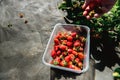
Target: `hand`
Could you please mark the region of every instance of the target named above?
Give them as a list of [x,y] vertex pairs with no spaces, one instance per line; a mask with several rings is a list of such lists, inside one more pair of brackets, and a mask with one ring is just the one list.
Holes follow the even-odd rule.
[[[85,2],[82,7],[84,10],[83,15],[86,16],[87,19],[90,19],[94,17],[97,18],[101,16],[105,13],[107,13],[110,9],[111,11],[111,9],[115,3],[117,1],[115,0],[85,0]],[[99,9],[97,13],[95,10],[95,8],[98,8]],[[90,15],[91,11],[95,14],[92,14],[92,17],[91,14]]]

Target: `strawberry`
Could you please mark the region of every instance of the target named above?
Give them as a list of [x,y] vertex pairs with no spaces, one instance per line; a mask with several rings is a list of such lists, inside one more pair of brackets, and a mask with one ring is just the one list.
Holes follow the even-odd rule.
[[72,48],[75,50],[73,51],[79,52],[80,50],[80,46]]
[[69,68],[77,70],[80,70],[80,68],[72,64],[68,66]]
[[56,57],[55,60],[59,62],[60,62],[60,57]]
[[55,37],[56,39],[60,39],[61,35],[58,33]]
[[80,52],[79,51],[78,56],[81,61],[83,61],[84,57],[84,56],[83,52]]
[[68,68],[74,69],[74,65],[72,64],[67,66],[69,67]]
[[70,60],[68,63],[68,66],[73,64],[72,60],[71,62]]
[[72,53],[73,54],[76,56],[78,55],[78,52],[77,52],[73,50]]
[[77,63],[81,60],[79,58],[75,58],[75,62]]
[[60,63],[60,66],[64,66],[63,67],[67,66],[67,62],[64,60],[63,59]]
[[86,40],[87,39],[83,36],[80,36],[79,38],[81,42],[85,42]]
[[64,56],[67,56],[67,52],[62,52],[63,57]]
[[61,51],[59,50],[55,53],[59,56],[61,53]]
[[67,46],[63,45],[61,45],[58,47],[62,50],[67,50]]
[[60,33],[59,31],[56,36],[55,37],[55,38],[60,39],[60,38],[62,35],[61,31]]
[[73,38],[76,38],[77,33],[76,32],[72,32],[71,35]]
[[73,37],[72,36],[68,36],[67,39],[68,41],[72,41],[73,39]]
[[66,62],[69,62],[70,60],[70,56],[66,56],[65,59]]
[[74,69],[75,69],[75,65],[72,64],[68,66],[69,68]]
[[67,44],[67,40],[61,40],[61,44],[66,45]]
[[51,54],[52,58],[55,58],[56,56],[56,51],[54,50],[52,50]]
[[76,51],[76,47],[73,47],[73,50]]
[[61,60],[64,60],[64,56],[62,54],[59,56]]
[[65,40],[67,36],[67,33],[66,32],[62,32],[61,35],[60,39]]
[[77,70],[82,70],[78,67],[76,65],[74,69]]
[[72,49],[68,49],[67,51],[69,54],[72,53],[73,50]]
[[53,61],[54,66],[55,65],[58,65],[60,62],[60,57],[56,57]]
[[84,47],[84,43],[81,43],[80,46],[83,47]]
[[78,39],[74,42],[79,42],[80,44],[80,40]]
[[73,42],[68,41],[67,44],[68,47],[72,47],[73,43]]
[[77,36],[74,38],[79,39],[79,35],[75,35]]
[[59,46],[58,45],[54,45],[54,50],[57,51],[59,50]]
[[75,47],[79,47],[80,46],[80,42],[76,41],[75,40],[74,45]]
[[80,68],[84,67],[83,66],[82,62],[78,62],[78,67]]
[[63,32],[62,35],[65,39],[68,37],[68,33],[67,32]]
[[83,48],[83,47],[80,47],[79,49],[82,53],[84,49]]
[[69,56],[71,61],[73,61],[75,59],[75,55],[74,54],[70,54],[67,56]]
[[55,37],[54,42],[57,46],[59,44],[59,40],[56,38]]
[[53,59],[53,63],[54,65],[58,65],[60,63],[58,61],[54,60]]

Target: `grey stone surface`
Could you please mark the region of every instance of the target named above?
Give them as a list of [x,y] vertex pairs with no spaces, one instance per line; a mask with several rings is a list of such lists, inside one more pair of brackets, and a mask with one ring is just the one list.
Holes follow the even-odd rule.
[[[0,80],[49,80],[50,78],[50,71],[49,67],[45,66],[42,62],[42,56],[47,43],[49,37],[54,25],[59,22],[63,22],[62,17],[59,16],[62,16],[56,8],[53,1],[51,0],[0,0]],[[23,18],[20,18],[20,15],[22,12]],[[26,24],[25,21],[28,21]]]
[[[64,21],[61,13],[57,10],[56,5],[57,0],[0,0],[0,80],[49,80],[50,78],[50,68],[43,64],[42,61],[42,57],[47,43],[52,30],[53,30],[53,26],[57,23],[64,23]],[[100,71],[96,69],[96,75],[95,80],[113,80],[111,74],[112,76],[112,71],[108,67],[103,70],[105,71]],[[22,13],[23,14],[23,18],[20,18],[20,14]],[[113,67],[114,69],[114,66],[120,66],[118,65],[114,65]]]

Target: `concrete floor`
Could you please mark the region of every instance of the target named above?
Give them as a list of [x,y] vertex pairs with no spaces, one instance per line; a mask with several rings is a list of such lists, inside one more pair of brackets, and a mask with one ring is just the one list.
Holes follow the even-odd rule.
[[[58,23],[65,23],[63,19],[62,15],[56,8],[56,1],[54,0],[0,0],[0,80],[50,80],[50,68],[43,64],[42,62],[42,58],[47,42],[55,24]],[[112,73],[115,68],[115,67],[119,66],[119,62],[115,62],[113,66],[109,67],[109,66],[104,65],[104,68],[101,70],[97,69],[97,67],[96,68],[95,80],[113,80],[112,75]],[[100,66],[99,64],[96,64],[96,66]],[[119,59],[120,57],[120,56],[118,57]]]

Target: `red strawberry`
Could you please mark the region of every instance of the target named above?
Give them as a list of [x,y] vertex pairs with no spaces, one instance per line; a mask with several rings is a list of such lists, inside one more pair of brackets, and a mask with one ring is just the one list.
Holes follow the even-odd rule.
[[73,37],[72,36],[68,36],[67,39],[68,41],[72,41],[73,39]]
[[72,53],[73,54],[76,56],[78,55],[78,52],[77,52],[73,50]]
[[59,50],[55,53],[59,56],[61,53],[61,51]]
[[72,53],[73,50],[72,49],[68,49],[67,51],[69,54]]
[[59,56],[62,61],[64,58],[64,56],[62,54]]
[[61,35],[61,37],[59,39],[63,40],[66,39],[67,33],[66,32],[62,32]]
[[73,47],[73,50],[76,51],[76,49],[77,48]]
[[69,68],[74,69],[75,69],[75,65],[72,64],[68,66]]
[[80,47],[79,46],[77,47],[73,47],[73,50],[77,52],[81,51],[80,50]]
[[84,43],[81,43],[80,46],[83,47],[84,47]]
[[67,38],[68,34],[67,32],[63,32],[62,35],[64,38]]
[[58,32],[56,36],[55,37],[55,38],[60,39],[60,38],[62,34],[61,32]]
[[58,45],[54,45],[54,50],[57,51],[59,50],[59,46]]
[[74,69],[77,70],[82,70],[78,67],[76,65]]
[[63,45],[61,45],[58,47],[62,50],[67,50],[67,46]]
[[80,36],[79,38],[81,42],[85,42],[86,40],[87,39],[83,36]]
[[55,60],[59,62],[60,62],[60,57],[56,57]]
[[75,62],[77,63],[81,60],[79,58],[75,58]]
[[75,58],[74,54],[70,54],[67,56],[69,56],[71,61],[73,61]]
[[70,60],[68,63],[68,66],[73,64],[72,60],[71,62]]
[[64,66],[63,67],[67,66],[67,62],[64,60],[63,59],[60,63],[60,66]]
[[67,52],[62,52],[62,55],[65,56],[67,55]]
[[61,40],[61,42],[64,46],[65,45],[67,44],[67,40]]
[[78,67],[82,68],[83,66],[82,62],[78,62]]
[[77,34],[76,32],[72,32],[71,35],[71,36],[75,38]]
[[74,45],[75,47],[79,47],[80,46],[80,42],[76,41],[75,40]]
[[84,47],[80,47],[80,50],[82,53],[84,49],[82,48]]
[[80,70],[80,68],[72,64],[72,65],[67,66],[72,69],[79,70]]
[[61,36],[62,35],[58,33],[55,37],[56,39],[60,39]]
[[82,61],[84,59],[84,55],[83,52],[79,52],[78,55],[79,59]]
[[55,65],[58,65],[60,62],[60,57],[56,57],[53,61],[54,66]]
[[56,53],[55,50],[52,50],[51,54],[52,58],[55,58],[56,57]]
[[68,47],[71,47],[73,44],[73,42],[68,41],[67,44]]
[[59,40],[56,38],[55,37],[54,42],[57,46],[59,44]]
[[58,65],[60,63],[58,61],[54,60],[53,59],[53,63],[54,65]]
[[65,59],[66,62],[69,62],[70,60],[70,56],[66,56]]

